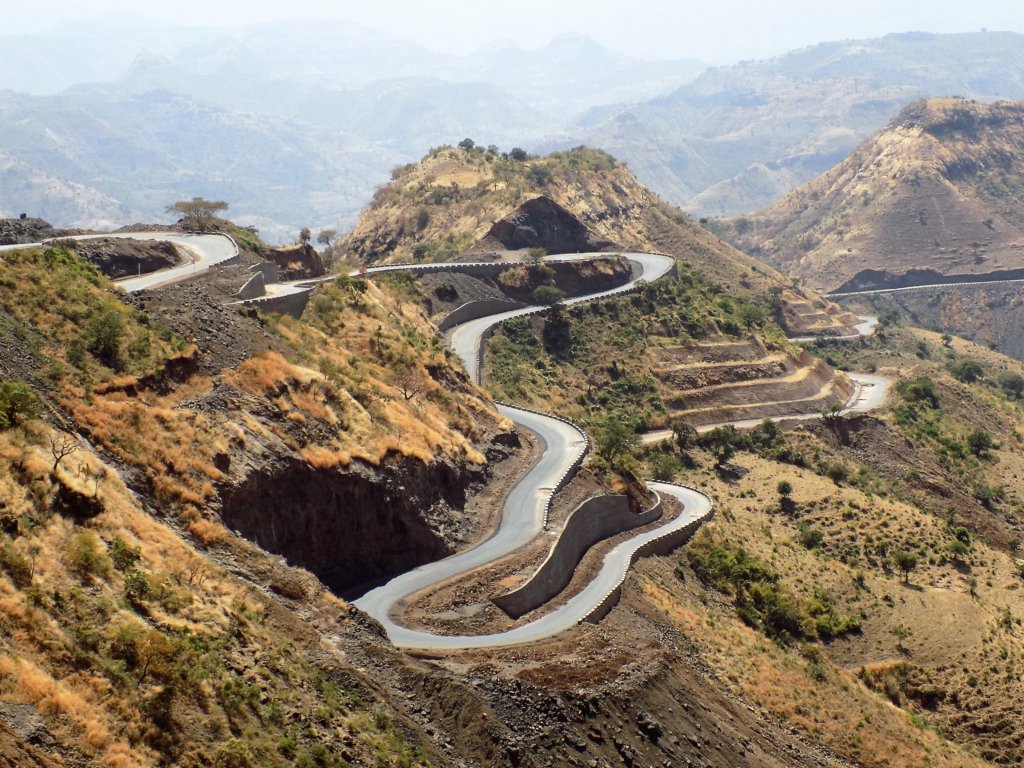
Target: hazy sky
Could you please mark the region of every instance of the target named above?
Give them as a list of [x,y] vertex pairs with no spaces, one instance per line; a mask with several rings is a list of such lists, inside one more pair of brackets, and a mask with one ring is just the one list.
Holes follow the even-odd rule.
[[248,0],[244,3],[213,0],[30,0],[1,0],[2,16],[7,33],[42,31],[63,20],[123,11],[160,21],[196,26],[227,26],[300,17],[348,20],[410,38],[439,51],[465,53],[496,39],[513,40],[523,47],[538,47],[559,33],[588,34],[612,49],[648,58],[696,58],[717,64],[748,58],[761,58],[825,40],[879,36],[890,32],[913,31],[948,32],[986,29],[1024,32],[1024,2],[1018,0],[858,0],[849,3],[824,0],[531,0],[365,0],[286,0]]

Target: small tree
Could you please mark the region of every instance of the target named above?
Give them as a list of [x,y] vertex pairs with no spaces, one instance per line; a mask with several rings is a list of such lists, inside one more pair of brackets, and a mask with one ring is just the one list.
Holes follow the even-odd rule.
[[1021,399],[1024,395],[1024,376],[1013,372],[1003,372],[999,377],[999,385],[1008,395],[1016,399]]
[[72,435],[65,433],[57,433],[49,436],[50,451],[53,461],[52,473],[56,474],[61,461],[67,457],[72,455],[78,451],[80,447],[78,442]]
[[680,450],[687,450],[696,446],[698,438],[698,433],[695,428],[681,419],[677,418],[672,420],[671,425],[673,439]]
[[166,212],[180,216],[179,222],[187,229],[195,231],[206,231],[212,228],[217,219],[216,215],[228,209],[228,203],[217,200],[207,200],[201,197],[195,197],[190,200],[179,201],[167,206]]
[[535,269],[541,265],[547,253],[545,249],[540,247],[532,247],[527,250],[527,260],[531,269]]
[[510,151],[509,155],[514,161],[522,162],[528,159],[528,155],[526,151],[519,147],[515,147]]
[[779,495],[779,503],[781,511],[788,512],[793,508],[793,502],[791,495],[793,491],[793,487],[790,481],[786,480],[780,480],[777,485],[777,491]]
[[310,242],[312,235],[311,230],[307,227],[303,227],[300,231],[299,236],[299,240],[301,244],[306,245]]
[[734,456],[736,451],[736,439],[737,431],[733,426],[717,427],[704,435],[701,442],[711,453],[715,460],[715,468],[720,468]]
[[640,437],[634,429],[632,424],[620,414],[611,413],[606,416],[595,433],[594,437],[598,453],[611,464],[616,463],[620,458],[636,449],[640,443]]
[[336,230],[332,229],[323,229],[317,236],[317,242],[326,247],[330,247],[331,243],[337,236]]
[[904,583],[909,585],[909,576],[911,571],[915,570],[918,564],[918,559],[916,555],[910,552],[904,551],[899,551],[894,556],[894,562],[898,569],[904,573]]
[[907,639],[912,634],[909,628],[902,624],[897,624],[890,628],[889,632],[897,638],[897,647],[901,653],[906,653],[906,649],[903,644],[903,641]]
[[475,146],[475,141],[469,138],[465,138],[457,144],[459,147],[466,150],[472,150]]
[[970,433],[967,439],[968,446],[972,453],[979,458],[987,456],[989,451],[996,447],[995,441],[989,433],[983,429],[977,428]]
[[114,310],[110,310],[92,320],[89,327],[87,347],[92,354],[108,367],[119,370],[122,364],[121,346],[125,333],[121,316]]

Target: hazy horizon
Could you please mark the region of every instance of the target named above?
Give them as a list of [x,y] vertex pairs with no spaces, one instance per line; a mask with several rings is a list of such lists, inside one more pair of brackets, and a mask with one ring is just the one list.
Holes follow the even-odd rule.
[[469,9],[457,0],[436,0],[428,4],[411,0],[380,0],[374,4],[332,3],[327,0],[294,0],[285,6],[265,0],[252,0],[241,17],[236,7],[197,0],[181,0],[173,5],[110,0],[41,0],[5,10],[5,35],[40,34],[62,27],[79,28],[78,22],[117,15],[181,27],[235,28],[264,23],[325,20],[351,23],[406,39],[441,53],[467,54],[498,42],[534,50],[567,33],[590,37],[610,49],[642,59],[696,59],[715,65],[765,58],[819,43],[835,40],[869,38],[910,31],[937,33],[1004,31],[1024,33],[1024,5],[1006,0],[982,0],[972,4],[911,0],[895,10],[890,2],[867,0],[854,6],[838,7],[809,0],[781,0],[772,4],[729,1],[698,7],[657,0],[564,2],[554,5],[543,0],[481,0]]

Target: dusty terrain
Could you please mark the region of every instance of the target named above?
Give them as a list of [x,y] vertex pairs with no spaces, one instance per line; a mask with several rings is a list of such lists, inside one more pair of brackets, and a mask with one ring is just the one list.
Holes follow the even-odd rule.
[[1024,218],[1021,214],[1022,188],[1018,167],[1024,151],[1020,117],[1024,108],[1017,102],[978,103],[956,99],[935,99],[911,104],[883,130],[859,147],[852,156],[763,211],[726,222],[723,230],[737,245],[820,291],[853,290],[895,284],[916,284],[1024,269]]

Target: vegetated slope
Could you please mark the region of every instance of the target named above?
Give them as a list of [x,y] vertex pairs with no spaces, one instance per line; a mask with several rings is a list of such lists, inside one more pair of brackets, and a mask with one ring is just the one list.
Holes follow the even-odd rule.
[[[163,293],[139,297],[132,307],[84,259],[61,247],[4,253],[0,266],[0,583],[2,601],[0,719],[27,741],[58,753],[70,764],[287,765],[337,755],[351,764],[413,765],[437,753],[396,712],[374,679],[359,674],[343,656],[361,649],[359,635],[386,656],[378,637],[347,621],[347,608],[321,586],[346,587],[444,554],[487,524],[469,500],[491,460],[505,454],[506,425],[443,349],[421,317],[386,291],[361,281],[342,280],[319,291],[303,320],[267,317],[266,325],[214,303],[197,286],[169,288],[177,303],[168,310]],[[324,628],[352,641],[346,648],[324,642]],[[260,542],[260,550],[228,527]]]
[[[730,687],[775,712],[860,765],[931,765],[940,760],[919,743],[892,744],[891,720],[876,720],[865,687],[904,709],[918,729],[930,724],[945,738],[996,764],[1015,765],[1021,761],[1017,670],[1024,647],[1019,618],[1022,609],[1020,560],[1021,504],[1021,363],[968,342],[906,328],[889,327],[862,345],[828,343],[822,352],[837,365],[874,368],[900,379],[888,414],[832,419],[779,436],[758,429],[742,440],[728,472],[716,472],[697,450],[664,447],[647,455],[648,466],[713,490],[719,502],[715,523],[682,553],[676,579],[655,561],[640,576],[646,598],[691,637],[697,637],[701,655]],[[835,639],[819,648],[806,643],[814,637]],[[696,471],[679,470],[682,461],[696,461]],[[777,644],[765,644],[759,635],[775,637]]]
[[951,95],[982,99],[1024,99],[1024,37],[1011,33],[985,32],[943,35],[917,33],[889,35],[875,39],[828,42],[764,61],[751,61],[713,69],[670,94],[608,114],[606,109],[581,122],[568,141],[582,141],[606,150],[625,161],[644,183],[696,215],[733,215],[759,209],[838,162],[914,99]]
[[[1011,435],[1022,419],[1018,407],[987,385],[965,385],[945,375],[942,363],[915,370],[918,337],[886,328],[878,342],[833,342],[822,349],[836,364],[910,378],[934,376],[935,407],[927,384],[909,385],[892,418],[834,419],[787,434],[769,423],[746,433],[721,428],[699,438],[680,426],[678,441],[639,449],[629,427],[668,416],[666,391],[707,392],[761,386],[774,377],[787,376],[788,348],[770,317],[773,282],[764,280],[765,293],[736,282],[724,287],[702,271],[704,262],[679,249],[680,277],[658,281],[627,297],[551,311],[543,318],[505,322],[488,345],[486,385],[513,398],[586,420],[595,435],[596,455],[585,469],[594,478],[613,470],[708,488],[716,498],[716,532],[673,558],[645,559],[627,579],[623,600],[596,629],[585,627],[535,648],[458,655],[449,662],[454,669],[476,664],[482,689],[511,676],[530,691],[602,690],[630,699],[636,723],[651,739],[613,741],[621,755],[637,763],[695,712],[692,682],[678,676],[686,667],[714,673],[705,690],[728,689],[760,714],[779,719],[832,758],[869,766],[982,766],[987,758],[1013,764],[1017,746],[998,729],[1014,732],[1012,677],[997,681],[998,697],[985,703],[978,683],[989,671],[991,652],[980,636],[993,621],[1017,609],[1017,574],[1010,550],[1017,527],[1019,459],[1015,438],[986,448],[974,430]],[[449,632],[470,631],[486,612],[476,581],[467,578],[424,606],[425,619]],[[393,237],[402,214],[396,201],[379,219],[383,255],[411,253],[421,243],[427,256],[442,233]],[[494,284],[531,286],[545,279],[547,264],[510,267]],[[469,291],[471,277],[409,287],[422,300]],[[581,764],[606,742],[605,735],[593,732],[579,744]],[[1002,641],[1012,665],[1021,648],[1014,623]],[[454,215],[446,223],[474,233],[494,232],[488,221],[464,223]],[[896,554],[917,558],[908,586],[903,585]],[[486,238],[467,258],[504,255]],[[741,760],[721,764],[754,764],[763,746],[751,744]],[[514,571],[496,567],[494,588],[508,587]],[[938,612],[945,618],[942,643],[930,633]],[[411,222],[422,200],[409,193],[406,205]],[[695,737],[706,756],[716,736]],[[667,686],[675,699],[651,710]],[[964,565],[977,569],[977,584],[964,577]],[[780,498],[779,479],[793,486]],[[449,209],[429,208],[426,220]],[[927,353],[938,360],[935,336]],[[1001,357],[994,363],[1021,370]],[[938,723],[943,735],[922,726]]]
[[[542,158],[512,158],[474,148],[435,149],[421,164],[398,169],[393,183],[379,190],[358,226],[335,250],[366,261],[442,260],[499,257],[507,248],[546,247],[555,252],[618,248],[664,251],[678,259],[683,275],[648,287],[640,298],[618,300],[505,324],[496,337],[488,382],[499,396],[541,407],[555,403],[564,414],[587,418],[609,406],[609,397],[632,411],[630,419],[637,427],[666,425],[669,416],[682,416],[699,425],[739,417],[814,410],[848,395],[848,384],[833,381],[832,372],[785,345],[777,320],[795,335],[808,332],[847,333],[855,320],[817,297],[788,290],[780,275],[733,249],[646,189],[620,164],[603,152],[580,148]],[[701,342],[748,341],[751,333],[763,334],[773,349],[754,341],[715,377],[704,376],[684,381],[670,370],[686,362],[665,363],[660,357]],[[530,282],[544,267],[511,269],[505,283]],[[553,393],[537,379],[561,381],[565,386]]]
[[844,290],[929,283],[1024,268],[1024,183],[1017,167],[1024,156],[1024,103],[999,102],[988,105],[957,99],[936,99],[910,104],[887,128],[857,149],[851,157],[762,212],[729,222],[737,244],[819,290]]

